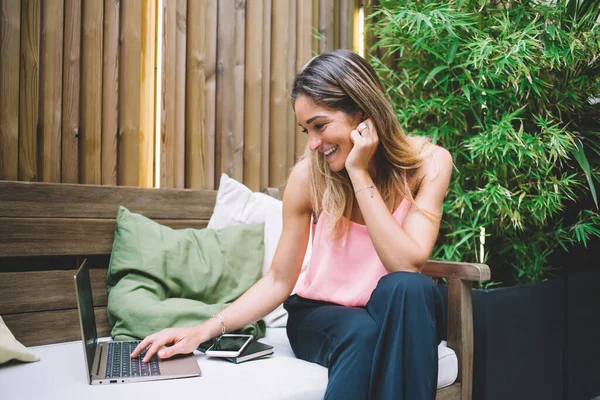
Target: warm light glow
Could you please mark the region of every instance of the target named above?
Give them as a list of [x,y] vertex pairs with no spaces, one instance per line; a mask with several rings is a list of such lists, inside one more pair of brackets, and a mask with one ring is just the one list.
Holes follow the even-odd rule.
[[162,1],[157,1],[158,6],[157,21],[157,31],[156,54],[157,56],[155,80],[156,79],[155,85],[156,89],[155,96],[155,102],[156,108],[155,113],[156,117],[155,122],[155,166],[154,185],[156,188],[160,188],[161,165],[161,161],[160,157],[161,153],[161,119],[162,69],[162,51],[163,29],[163,5]]
[[365,25],[364,6],[361,5],[359,8],[358,21],[358,54],[364,58],[365,56],[365,38],[364,31]]

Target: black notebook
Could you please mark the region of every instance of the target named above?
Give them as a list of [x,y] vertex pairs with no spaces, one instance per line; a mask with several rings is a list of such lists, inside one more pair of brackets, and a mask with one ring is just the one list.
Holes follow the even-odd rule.
[[234,363],[240,363],[268,356],[274,353],[273,346],[272,346],[253,340],[243,351],[238,357],[226,358],[225,359]]
[[[223,359],[237,364],[240,363],[268,356],[274,353],[273,346],[268,345],[257,341],[253,339],[249,344],[238,357],[223,357]],[[214,343],[212,339],[208,341],[203,343],[197,349],[204,352]]]

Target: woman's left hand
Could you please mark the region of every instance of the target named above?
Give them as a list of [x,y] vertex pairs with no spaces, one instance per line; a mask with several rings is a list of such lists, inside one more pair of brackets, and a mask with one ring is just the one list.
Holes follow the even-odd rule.
[[374,124],[371,119],[367,119],[359,124],[356,130],[351,130],[350,137],[354,145],[347,158],[345,164],[348,173],[361,170],[368,171],[370,161],[374,155],[379,144],[378,135]]

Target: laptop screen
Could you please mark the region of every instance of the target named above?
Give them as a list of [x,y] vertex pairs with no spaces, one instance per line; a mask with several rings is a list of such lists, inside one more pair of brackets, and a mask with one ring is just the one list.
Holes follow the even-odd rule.
[[77,272],[75,276],[77,295],[78,306],[80,317],[80,321],[87,363],[88,371],[90,374],[93,366],[94,356],[96,348],[97,333],[95,319],[90,280],[89,272],[85,261]]

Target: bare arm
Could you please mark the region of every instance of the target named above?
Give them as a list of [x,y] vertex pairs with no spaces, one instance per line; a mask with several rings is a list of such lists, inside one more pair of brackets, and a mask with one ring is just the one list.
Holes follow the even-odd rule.
[[[223,319],[229,332],[243,327],[265,316],[283,302],[291,293],[298,279],[308,242],[311,216],[310,200],[308,196],[308,181],[301,170],[303,166],[299,166],[292,171],[283,200],[283,225],[282,234],[275,253],[272,265],[268,273],[237,300],[219,314]],[[219,335],[221,331],[221,324],[213,319],[206,322],[210,325],[211,338]]]
[[[371,190],[361,190],[356,195],[358,204],[376,251],[384,266],[389,272],[402,271],[419,271],[430,256],[438,234],[443,202],[449,183],[452,171],[452,157],[445,149],[435,146],[429,155],[425,157],[419,171],[422,180],[415,201],[418,208],[412,205],[401,227],[397,224],[377,190],[371,195]],[[369,152],[374,153],[378,143],[377,135],[372,123],[367,121],[368,129],[364,129],[362,137],[356,130],[351,133],[357,149],[355,158],[350,161],[354,163],[349,168],[347,160],[347,169],[355,191],[369,186],[373,182],[366,166],[366,161],[369,157]],[[426,215],[423,210],[431,214]]]
[[[308,241],[309,236],[311,209],[308,194],[308,164],[299,163],[291,173],[283,199],[283,225],[282,234],[269,272],[236,301],[219,313],[229,333],[263,317],[273,310],[289,296],[298,278]],[[201,343],[219,335],[221,331],[221,324],[217,319],[211,318],[195,327],[166,329],[145,338],[132,353],[132,357],[136,357],[143,349],[149,347],[144,360],[149,360],[160,348],[170,343],[174,345],[159,352],[159,357],[166,358],[176,354],[192,352]]]

